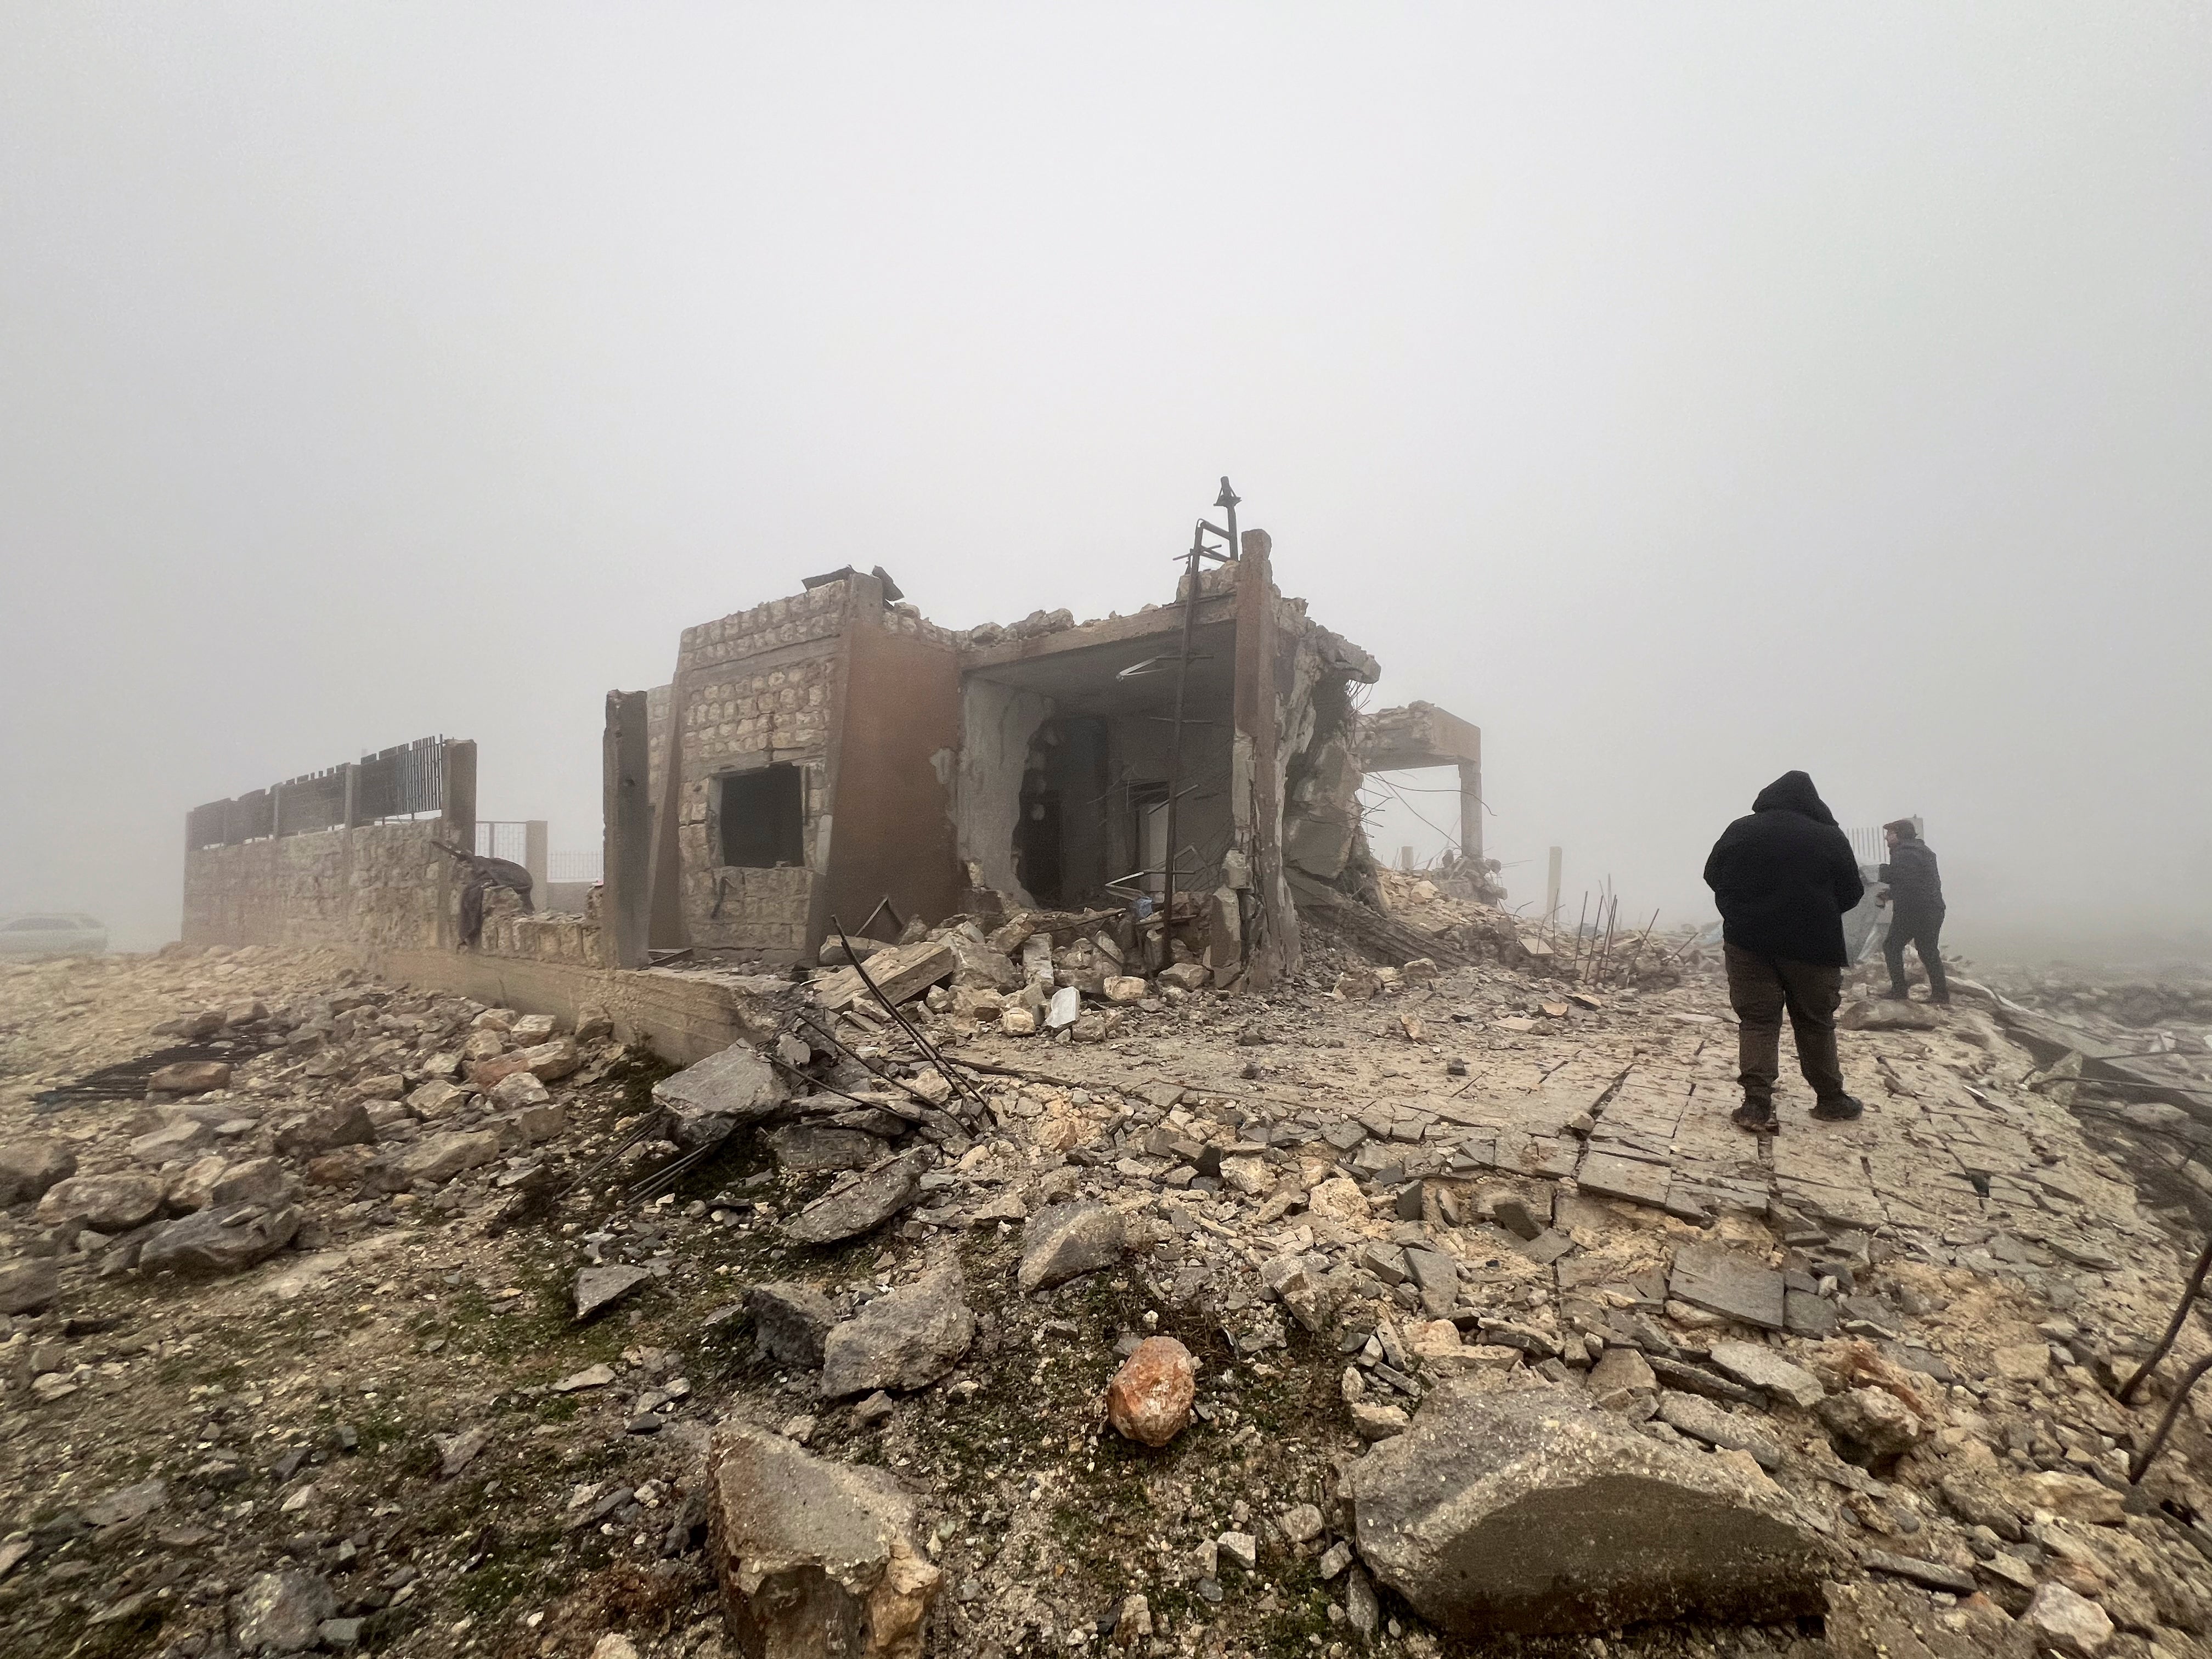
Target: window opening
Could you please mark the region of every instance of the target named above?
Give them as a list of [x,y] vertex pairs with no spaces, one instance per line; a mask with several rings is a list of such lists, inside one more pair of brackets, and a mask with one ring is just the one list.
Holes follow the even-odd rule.
[[720,777],[717,808],[720,860],[722,866],[754,868],[796,867],[804,864],[804,772],[798,765],[781,764]]

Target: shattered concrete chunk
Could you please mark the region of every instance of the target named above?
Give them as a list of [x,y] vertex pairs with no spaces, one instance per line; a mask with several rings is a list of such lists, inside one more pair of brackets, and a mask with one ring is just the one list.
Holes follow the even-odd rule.
[[2021,1616],[2021,1622],[2033,1632],[2040,1644],[2077,1659],[2091,1659],[2109,1644],[2114,1633],[2114,1625],[2103,1608],[2062,1583],[2052,1582],[2041,1585]]
[[744,1298],[744,1310],[754,1323],[757,1352],[765,1359],[815,1368],[823,1364],[824,1338],[836,1322],[836,1310],[827,1296],[809,1286],[788,1282],[769,1282],[749,1287]]
[[973,1344],[977,1322],[964,1297],[964,1279],[957,1262],[948,1262],[866,1304],[856,1316],[831,1327],[823,1341],[820,1388],[824,1397],[835,1399],[878,1389],[906,1392],[927,1386],[947,1374]]
[[1598,1632],[1648,1620],[1692,1618],[1766,1624],[1818,1612],[1828,1552],[1771,1483],[1750,1479],[1723,1461],[1662,1445],[1611,1417],[1553,1393],[1481,1394],[1465,1383],[1447,1383],[1428,1400],[1410,1432],[1383,1443],[1351,1469],[1358,1550],[1370,1569],[1432,1621],[1452,1632],[1499,1630],[1529,1634]]
[[771,1133],[768,1139],[780,1167],[801,1173],[866,1169],[878,1161],[889,1152],[888,1142],[863,1131],[812,1124],[787,1125]]
[[13,1315],[37,1313],[52,1304],[58,1291],[58,1270],[54,1258],[17,1258],[0,1263],[0,1314]]
[[1826,1391],[1815,1376],[1762,1345],[1725,1340],[1711,1345],[1710,1356],[1713,1365],[1735,1380],[1805,1410],[1814,1408],[1826,1397]]
[[1778,1331],[1785,1328],[1784,1283],[1782,1275],[1742,1255],[1719,1245],[1694,1243],[1677,1248],[1667,1288],[1669,1297],[1747,1324]]
[[40,1221],[52,1226],[73,1221],[104,1233],[121,1233],[145,1224],[161,1211],[165,1188],[160,1177],[147,1173],[71,1176],[52,1185],[41,1199],[35,1212]]
[[163,1226],[145,1241],[139,1253],[139,1267],[147,1275],[167,1271],[185,1278],[211,1278],[240,1271],[270,1256],[291,1243],[300,1226],[299,1212],[289,1206],[270,1209],[257,1202],[208,1208]]
[[247,1655],[295,1653],[318,1645],[320,1623],[336,1614],[336,1595],[325,1579],[295,1570],[288,1569],[254,1577],[233,1601],[231,1609],[234,1638],[240,1650]]
[[76,1174],[77,1160],[67,1144],[47,1137],[24,1137],[0,1145],[0,1209],[41,1198],[53,1185]]
[[787,1238],[805,1244],[824,1245],[870,1232],[913,1205],[920,1195],[920,1169],[915,1158],[899,1158],[842,1188],[835,1189],[811,1203],[785,1224],[783,1231]]
[[734,1424],[716,1430],[710,1447],[711,1549],[726,1609],[740,1652],[786,1658],[835,1654],[851,1659],[921,1659],[928,1613],[941,1579],[915,1531],[916,1503],[894,1475],[879,1468],[831,1463],[781,1437]]
[[607,1265],[581,1268],[573,1283],[571,1296],[574,1319],[579,1322],[586,1322],[617,1301],[631,1294],[653,1278],[649,1269],[627,1265]]
[[1125,1243],[1125,1224],[1120,1212],[1094,1200],[1051,1206],[1030,1217],[1025,1226],[1022,1256],[1017,1274],[1017,1288],[1024,1293],[1054,1286],[1073,1278],[1118,1263]]
[[671,1138],[686,1149],[717,1143],[739,1127],[758,1121],[774,1113],[787,1097],[787,1090],[773,1067],[749,1044],[739,1042],[653,1085],[653,1101],[674,1116]]

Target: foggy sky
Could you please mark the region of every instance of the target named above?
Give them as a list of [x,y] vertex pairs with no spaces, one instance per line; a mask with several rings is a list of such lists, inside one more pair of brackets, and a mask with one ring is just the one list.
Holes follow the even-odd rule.
[[[1485,730],[1488,829],[1516,901],[1540,901],[1545,846],[1566,848],[1568,900],[1610,875],[1626,915],[1709,915],[1698,869],[1715,834],[1782,769],[1808,769],[1846,824],[1923,814],[1965,946],[2002,927],[2200,928],[2212,922],[2212,798],[2204,745],[2212,605],[2212,13],[2199,6],[1664,7],[0,6],[0,592],[7,603],[0,908],[88,908],[138,948],[175,937],[186,808],[436,731],[479,740],[483,816],[550,818],[555,848],[597,845],[601,696],[667,680],[681,628],[793,591],[808,573],[883,562],[933,619],[955,628],[1060,605],[1092,617],[1170,598],[1176,554],[1225,471],[1274,540],[1278,582],[1384,662],[1376,704],[1427,697]],[[1398,816],[1380,849],[1438,838]],[[1455,828],[1447,795],[1410,797]]]

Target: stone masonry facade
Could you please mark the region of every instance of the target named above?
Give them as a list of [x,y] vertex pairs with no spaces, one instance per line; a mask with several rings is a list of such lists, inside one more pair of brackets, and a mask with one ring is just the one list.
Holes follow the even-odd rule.
[[418,949],[436,946],[449,929],[455,889],[453,860],[430,844],[443,830],[442,819],[392,822],[194,849],[186,855],[182,939],[188,945],[246,945],[373,949]]
[[[678,839],[685,921],[693,943],[711,949],[796,956],[805,949],[810,910],[830,835],[829,763],[842,631],[848,606],[847,585],[839,580],[684,630],[670,711],[678,733]],[[780,870],[725,866],[720,860],[717,784],[725,775],[779,763],[797,765],[803,773],[804,866]]]

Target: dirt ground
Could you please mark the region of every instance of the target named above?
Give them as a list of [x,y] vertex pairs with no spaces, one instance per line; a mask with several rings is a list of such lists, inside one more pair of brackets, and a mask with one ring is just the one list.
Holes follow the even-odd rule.
[[[678,1150],[658,1137],[651,1090],[670,1068],[599,1033],[542,1033],[513,1013],[377,983],[334,957],[252,948],[0,968],[0,1146],[60,1145],[74,1175],[154,1182],[151,1218],[80,1221],[46,1194],[0,1219],[0,1269],[55,1270],[52,1298],[0,1327],[0,1649],[12,1655],[214,1656],[285,1644],[414,1655],[614,1656],[702,1659],[732,1652],[707,1522],[705,1453],[726,1418],[787,1433],[825,1457],[883,1466],[919,1496],[925,1547],[943,1573],[928,1650],[999,1656],[1106,1645],[1148,1655],[1496,1651],[1869,1655],[1899,1626],[1939,1653],[2030,1641],[2017,1616],[2052,1581],[2095,1601],[2115,1626],[2101,1653],[2193,1659],[2212,1620],[2201,1474],[2212,1454],[2193,1407],[2133,1508],[2107,1507],[2166,1400],[2120,1407],[2110,1390],[2161,1326],[2186,1266],[2183,1216],[2144,1207],[2131,1171],[2097,1152],[1984,1007],[1844,1037],[1860,1122],[1814,1125],[1790,1077],[1775,1139],[1733,1129],[1734,1027],[1710,975],[1583,993],[1527,963],[1379,975],[1321,941],[1300,983],[1264,998],[1155,991],[1093,1043],[1009,1036],[942,994],[927,1027],[976,1071],[981,1110],[889,1127],[933,1162],[919,1205],[868,1236],[823,1249],[788,1242],[788,1218],[849,1175],[781,1166],[771,1139],[748,1132],[659,1193],[645,1187]],[[1653,1353],[1747,1334],[1817,1372],[1856,1342],[1904,1369],[1929,1404],[1925,1440],[1880,1473],[1851,1462],[1815,1413],[1771,1401],[1735,1408],[1779,1449],[1769,1473],[1873,1589],[1828,1618],[1772,1627],[1643,1626],[1603,1638],[1512,1638],[1435,1631],[1384,1586],[1371,1618],[1330,1546],[1349,1532],[1343,1478],[1368,1447],[1346,1404],[1344,1372],[1416,1339],[1421,1296],[1376,1268],[1410,1245],[1457,1262],[1462,1328],[1528,1343],[1512,1386],[1584,1392],[1595,1358],[1644,1329]],[[808,1368],[763,1357],[744,1296],[766,1280],[813,1285],[848,1311],[947,1261],[959,1263],[978,1335],[949,1375],[913,1393],[829,1401]],[[1666,1263],[1685,1244],[1721,1241],[1804,1279],[1808,1326],[1763,1338],[1668,1292]],[[211,1180],[265,1160],[251,1225],[282,1219],[289,1242],[233,1272],[144,1268],[139,1259]],[[1158,1450],[1115,1435],[1100,1402],[1125,1351],[1153,1334],[1176,1335],[1200,1364],[1198,1421]],[[1073,1195],[1111,1205],[1127,1224],[1120,1263],[1030,1296],[1014,1290],[1027,1212]],[[212,1015],[237,1059],[226,1086],[185,1097],[45,1100],[42,1092],[190,1037]],[[428,1088],[544,1040],[543,1108]],[[1948,1494],[1959,1479],[2045,1481],[2022,1527],[1993,1530]],[[641,1285],[589,1321],[573,1312],[578,1271],[609,1263],[644,1268]],[[1293,1255],[1329,1293],[1316,1328],[1269,1286],[1268,1264]],[[926,1071],[878,1030],[840,1026],[862,1060],[910,1079]],[[1661,1185],[1643,1201],[1598,1190],[1606,1149]],[[1552,1260],[1498,1220],[1512,1194],[1541,1207]],[[1960,1595],[1869,1563],[1900,1556],[1972,1577]],[[1655,1389],[1634,1407],[1654,1437],[1686,1447]],[[1296,1538],[1285,1512],[1313,1504],[1321,1534]],[[850,1088],[853,1062],[808,1063],[813,1076]],[[1249,1570],[1222,1536],[1256,1540]],[[2212,1350],[2192,1326],[2179,1361]]]

